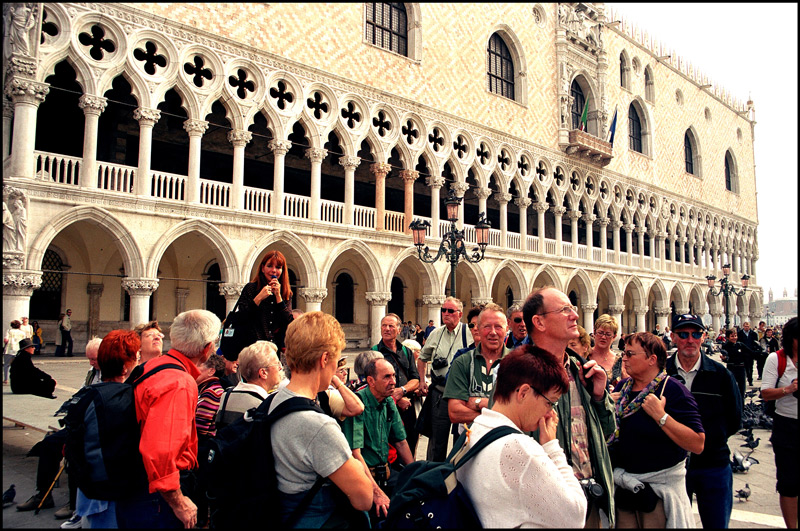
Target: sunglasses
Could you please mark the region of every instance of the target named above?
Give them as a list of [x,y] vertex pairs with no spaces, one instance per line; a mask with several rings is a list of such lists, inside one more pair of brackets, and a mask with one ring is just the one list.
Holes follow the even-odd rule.
[[468,327],[469,329],[473,329],[476,325],[475,323],[468,323]]
[[522,322],[523,320],[523,318],[519,317],[513,319],[513,322],[518,324]]
[[680,331],[675,333],[682,339],[687,339],[691,333],[691,337],[695,339],[701,339],[703,335],[703,332],[697,331],[690,332],[686,331]]
[[459,310],[451,308],[441,308],[441,312],[444,313],[448,313],[452,314],[458,312]]

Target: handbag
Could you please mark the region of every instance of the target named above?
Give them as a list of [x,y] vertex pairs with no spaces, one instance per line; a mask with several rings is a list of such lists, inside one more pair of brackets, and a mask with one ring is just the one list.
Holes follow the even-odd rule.
[[422,403],[422,405],[418,414],[415,426],[416,431],[420,434],[430,438],[432,434],[432,404],[433,402],[429,396]]
[[241,301],[241,296],[232,311],[226,317],[220,342],[220,349],[224,357],[230,361],[237,361],[240,351],[248,346],[256,342],[258,338],[250,318],[243,310],[239,310],[239,305]]

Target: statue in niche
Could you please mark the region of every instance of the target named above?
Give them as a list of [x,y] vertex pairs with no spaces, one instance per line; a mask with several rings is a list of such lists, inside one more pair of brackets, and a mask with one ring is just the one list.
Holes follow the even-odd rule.
[[567,6],[563,4],[559,4],[558,11],[558,18],[560,26],[567,26],[569,16],[571,9]]
[[25,199],[22,193],[19,193],[13,200],[13,216],[15,225],[16,247],[16,251],[21,252],[25,252],[27,229],[27,214],[25,206]]
[[16,251],[17,247],[16,229],[15,220],[5,200],[3,203],[3,253]]
[[30,32],[36,22],[36,11],[33,3],[20,3],[9,8],[10,17],[6,18],[6,24],[7,50],[14,54],[18,54],[31,56],[31,49]]

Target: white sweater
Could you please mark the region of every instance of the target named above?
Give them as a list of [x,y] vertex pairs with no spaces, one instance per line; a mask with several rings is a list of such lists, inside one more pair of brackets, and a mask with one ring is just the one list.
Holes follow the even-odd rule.
[[[457,476],[469,495],[484,528],[584,528],[587,503],[584,493],[556,439],[542,445],[532,438],[523,434],[512,434],[493,442],[459,470]],[[471,445],[496,426],[506,425],[516,427],[506,416],[486,408],[472,424]]]

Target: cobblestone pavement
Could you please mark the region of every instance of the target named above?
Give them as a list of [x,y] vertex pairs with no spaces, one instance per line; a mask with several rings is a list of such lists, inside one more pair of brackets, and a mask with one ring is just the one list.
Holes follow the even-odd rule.
[[[82,384],[89,367],[82,353],[76,352],[74,358],[58,358],[46,355],[34,358],[35,364],[53,376],[59,382],[56,391],[57,399],[51,400],[25,395],[11,395],[8,385],[3,387],[3,491],[14,483],[17,492],[16,503],[24,503],[34,492],[37,457],[24,457],[28,450],[45,435],[36,429],[15,427],[8,417],[38,426],[45,430],[50,426],[58,427],[57,418],[52,415]],[[761,463],[754,465],[747,474],[734,474],[734,492],[749,483],[752,494],[746,502],[734,499],[731,528],[745,528],[784,527],[775,490],[775,472],[774,457],[768,431],[754,430],[754,436],[762,439],[752,455]],[[59,528],[62,520],[54,520],[54,512],[68,501],[67,481],[64,477],[53,490],[55,508],[43,509],[37,516],[31,512],[18,512],[13,505],[3,509],[3,528]],[[742,436],[736,434],[728,442],[732,450],[748,450],[739,446],[744,442]],[[421,437],[417,451],[417,458],[424,458],[427,447],[427,438]],[[352,367],[352,363],[358,352],[347,352],[348,366]],[[698,528],[701,524],[695,509],[695,516]]]

